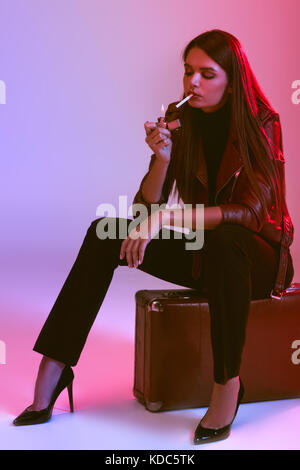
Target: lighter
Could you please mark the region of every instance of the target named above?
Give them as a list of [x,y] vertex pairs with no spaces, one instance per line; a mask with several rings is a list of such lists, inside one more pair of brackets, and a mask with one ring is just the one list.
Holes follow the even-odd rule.
[[[161,116],[157,118],[156,127],[159,128],[165,128],[171,131],[176,130],[178,130],[181,126],[180,120],[178,119],[176,119],[172,121],[167,122],[165,117],[163,116]],[[162,105],[161,109],[163,113],[164,111],[164,106]]]

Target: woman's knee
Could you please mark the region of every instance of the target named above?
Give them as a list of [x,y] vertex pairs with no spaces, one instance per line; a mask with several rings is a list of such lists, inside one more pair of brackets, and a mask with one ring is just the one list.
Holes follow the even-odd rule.
[[105,233],[105,225],[106,225],[105,221],[106,217],[101,217],[92,221],[89,226],[86,233],[85,240],[87,242],[93,242],[96,240],[100,240],[109,239],[109,233]]
[[90,238],[89,239],[93,238],[97,238],[97,226],[100,221],[104,219],[104,217],[100,217],[102,218],[98,218],[92,221],[89,226],[86,233],[86,238]]
[[289,251],[288,256],[288,261],[286,274],[285,283],[285,288],[289,287],[294,277],[294,267],[293,260]]
[[126,230],[130,221],[131,220],[117,217],[109,217],[101,217],[96,219],[92,221],[88,229],[88,232],[92,232],[97,235],[98,239],[114,239],[118,238],[118,233],[119,235],[121,229]]
[[103,249],[108,252],[112,250],[119,253],[120,247],[125,238],[127,238],[128,234],[128,227],[131,220],[123,218],[115,217],[101,217],[92,221],[88,229],[86,234],[85,241],[97,249],[101,247]]

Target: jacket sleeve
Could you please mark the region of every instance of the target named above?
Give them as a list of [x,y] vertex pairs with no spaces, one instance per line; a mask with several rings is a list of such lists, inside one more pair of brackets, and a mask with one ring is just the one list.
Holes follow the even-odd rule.
[[[147,173],[146,173],[141,182],[138,190],[133,200],[133,204],[138,204],[136,203],[144,204],[147,208],[149,214],[151,210],[151,203],[145,200],[142,194],[142,186],[152,167],[156,158],[155,154],[153,154],[152,153],[150,162]],[[166,198],[162,193],[160,200],[155,203],[159,204],[162,204],[167,202]]]
[[[152,153],[147,173],[144,176],[141,182],[138,190],[134,197],[133,201],[133,205],[138,203],[143,204],[147,207],[148,211],[149,214],[151,210],[151,203],[145,200],[142,194],[142,190],[143,184],[151,169],[153,165],[156,158],[156,154]],[[173,119],[177,118],[176,110],[175,105],[178,102],[170,103],[166,111],[165,116],[167,122]],[[160,205],[168,202],[168,195],[164,194],[164,185],[163,185],[161,197],[157,202],[155,203]]]
[[[265,197],[267,204],[267,214],[264,210],[259,198],[254,191],[250,183],[245,171],[242,171],[239,177],[239,190],[236,192],[238,200],[228,203],[220,204],[223,216],[223,223],[232,223],[242,225],[257,233],[260,232],[265,223],[268,221],[268,214],[270,213],[273,203],[272,189],[263,176],[261,172],[254,170],[257,181]],[[268,138],[275,147],[275,163],[279,168],[279,172],[282,179],[279,190],[284,191],[284,161],[282,145],[282,137],[280,121],[278,113],[273,113],[266,121],[263,126]]]

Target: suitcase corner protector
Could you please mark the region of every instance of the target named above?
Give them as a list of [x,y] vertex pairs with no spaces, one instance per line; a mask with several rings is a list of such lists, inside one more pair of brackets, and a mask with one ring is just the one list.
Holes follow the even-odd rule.
[[147,410],[151,411],[152,412],[156,412],[160,410],[163,406],[163,402],[161,401],[149,402],[151,401],[146,401],[145,405],[146,405]]

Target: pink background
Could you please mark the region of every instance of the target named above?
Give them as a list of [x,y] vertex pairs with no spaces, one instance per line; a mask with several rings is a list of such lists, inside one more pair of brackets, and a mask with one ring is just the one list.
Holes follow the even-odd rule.
[[[298,202],[300,198],[299,171],[299,126],[300,106],[292,103],[292,82],[300,78],[299,49],[300,0],[220,0],[202,1],[154,0],[148,1],[132,0],[107,2],[92,0],[0,0],[0,79],[6,83],[6,105],[0,105],[1,205],[1,296],[0,339],[6,342],[6,365],[0,365],[1,396],[0,409],[10,419],[32,402],[34,379],[40,358],[31,348],[75,259],[90,222],[95,219],[97,206],[105,202],[118,206],[118,195],[127,195],[129,206],[148,167],[151,150],[145,142],[144,121],[154,121],[161,113],[161,107],[181,98],[183,70],[181,55],[187,43],[195,36],[208,29],[219,28],[232,33],[240,40],[262,89],[281,118],[286,169],[287,204],[295,227],[295,240],[291,248],[295,270],[294,282],[299,282],[299,217]],[[87,396],[98,403],[102,396],[103,403],[118,390],[118,398],[132,399],[134,344],[135,292],[140,289],[172,288],[176,286],[123,266],[117,271],[78,365],[77,406],[86,406]],[[64,404],[67,398],[61,397],[57,402]],[[99,368],[98,375],[94,373],[95,362]],[[109,364],[104,360],[108,355],[112,358]]]

